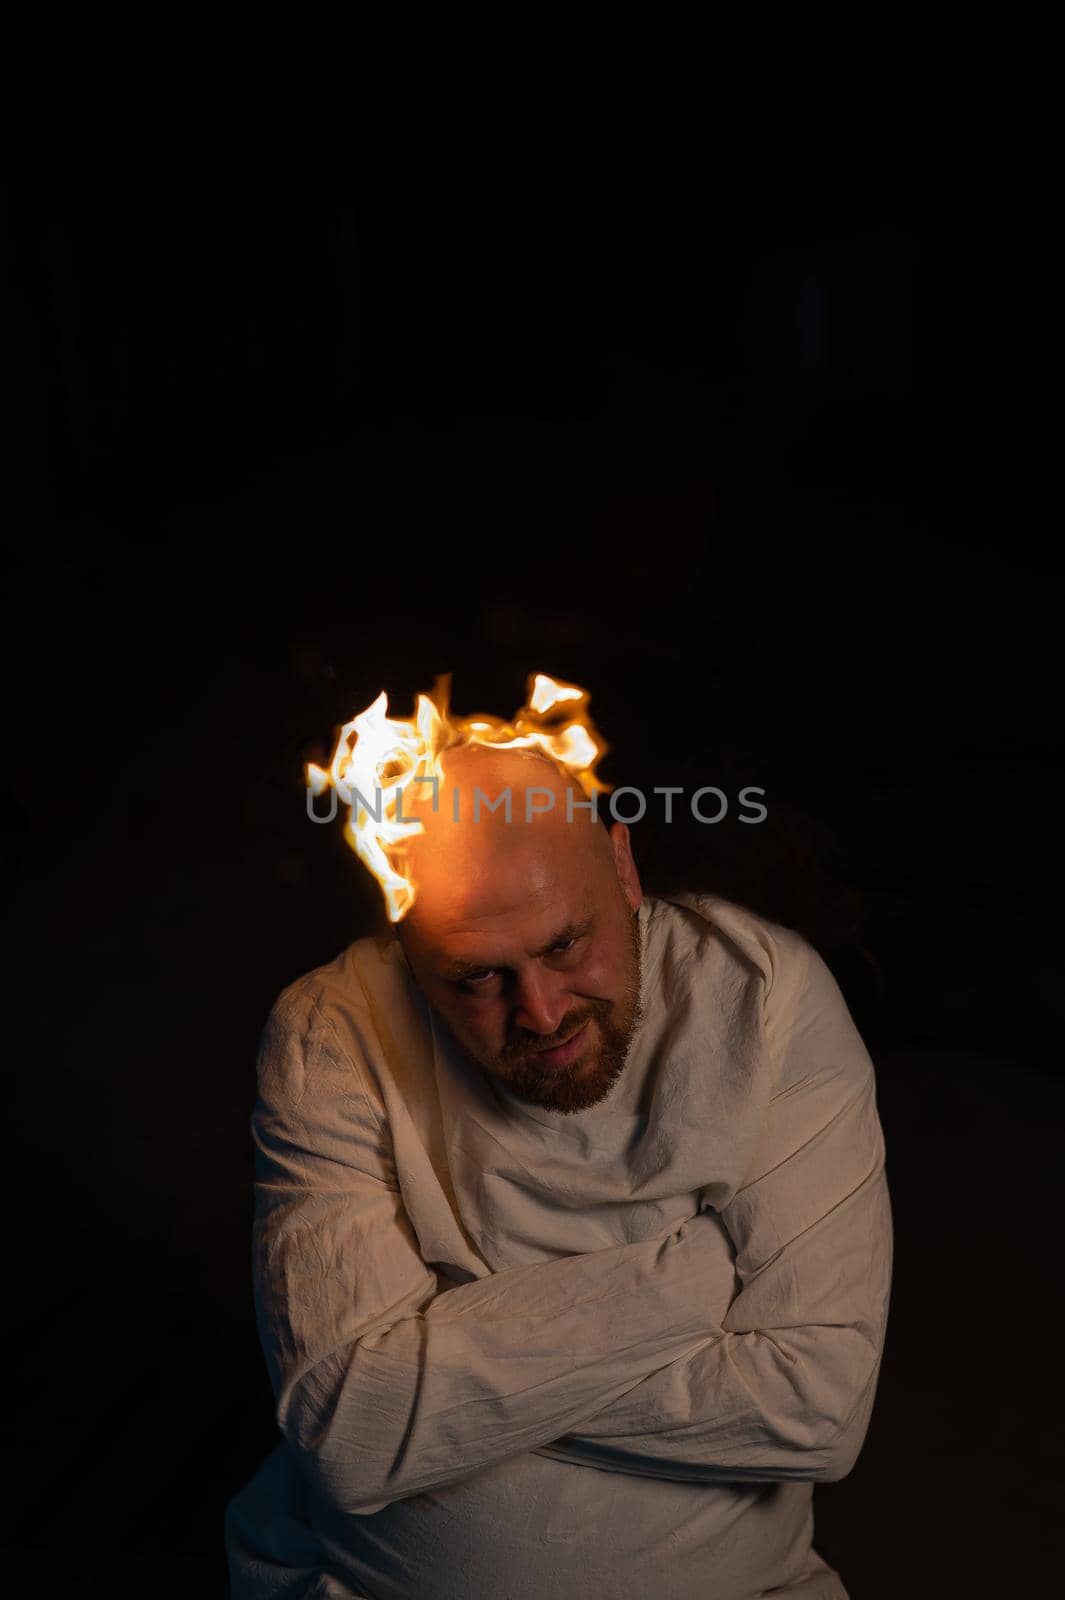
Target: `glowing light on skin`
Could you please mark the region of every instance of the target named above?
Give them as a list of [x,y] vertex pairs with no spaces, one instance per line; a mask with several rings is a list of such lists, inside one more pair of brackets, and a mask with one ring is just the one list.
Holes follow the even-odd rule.
[[399,922],[413,905],[418,890],[404,848],[413,836],[425,830],[423,822],[404,813],[403,796],[412,785],[411,799],[432,793],[434,808],[443,771],[441,759],[447,751],[472,744],[501,749],[528,749],[543,752],[576,781],[589,798],[610,788],[596,776],[596,767],[609,749],[588,713],[588,692],[538,672],[529,677],[525,703],[509,721],[483,713],[462,718],[449,711],[450,673],[438,678],[429,694],[418,694],[412,719],[389,718],[385,692],[343,726],[328,768],[307,764],[307,785],[315,798],[331,786],[348,811],[344,837],[383,889],[389,921]]

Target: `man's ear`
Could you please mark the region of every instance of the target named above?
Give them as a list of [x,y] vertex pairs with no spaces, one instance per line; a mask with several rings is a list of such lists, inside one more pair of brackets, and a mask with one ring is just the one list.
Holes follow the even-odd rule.
[[643,893],[631,848],[630,831],[626,824],[620,821],[614,823],[609,829],[609,833],[617,874],[630,909],[635,912],[639,909],[643,897]]

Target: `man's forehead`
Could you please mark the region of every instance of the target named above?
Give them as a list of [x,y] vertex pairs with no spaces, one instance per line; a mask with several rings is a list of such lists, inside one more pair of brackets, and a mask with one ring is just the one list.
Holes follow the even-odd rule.
[[[424,808],[415,813],[423,828],[407,842],[407,864],[415,895],[404,938],[429,956],[448,955],[459,946],[461,955],[476,945],[489,956],[494,945],[520,955],[546,941],[557,928],[588,915],[596,895],[603,892],[606,867],[601,829],[585,811],[567,818],[564,798],[569,783],[559,774],[562,804],[528,821],[517,808],[509,820],[504,811],[478,813],[472,810],[473,786],[468,784],[457,820],[450,805],[442,803],[435,814]],[[551,764],[511,753],[463,751],[462,771],[499,776],[541,779]]]
[[561,934],[593,921],[594,899],[590,884],[570,884],[563,893],[546,882],[517,884],[506,890],[497,885],[485,885],[482,895],[463,892],[443,901],[417,901],[402,927],[407,938],[412,940],[439,965],[483,959],[488,962],[537,954]]
[[569,817],[562,807],[529,819],[519,812],[466,810],[457,817],[442,806],[436,814],[423,810],[412,813],[422,828],[406,842],[406,853],[417,896],[427,891],[433,898],[452,896],[466,887],[479,899],[491,894],[492,887],[518,877],[531,886],[547,880],[582,876],[594,870],[602,851],[601,828],[585,812]]

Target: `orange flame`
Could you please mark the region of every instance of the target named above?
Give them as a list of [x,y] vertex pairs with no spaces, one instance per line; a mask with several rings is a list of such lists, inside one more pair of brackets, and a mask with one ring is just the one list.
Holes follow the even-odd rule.
[[342,727],[328,770],[309,762],[306,779],[314,797],[331,785],[349,810],[344,836],[383,889],[390,921],[398,922],[412,907],[417,890],[401,849],[411,836],[424,831],[423,822],[404,816],[403,796],[410,784],[443,777],[440,759],[445,751],[468,745],[539,749],[573,778],[589,798],[610,788],[594,772],[608,748],[587,712],[588,692],[538,672],[529,677],[525,704],[509,722],[487,714],[459,718],[449,712],[450,674],[438,677],[430,694],[418,694],[413,719],[389,719],[386,692]]

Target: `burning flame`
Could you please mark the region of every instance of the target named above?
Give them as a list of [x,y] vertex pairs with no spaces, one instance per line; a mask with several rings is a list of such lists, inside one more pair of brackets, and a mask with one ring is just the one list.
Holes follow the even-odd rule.
[[418,694],[413,719],[390,719],[386,692],[342,727],[328,770],[309,762],[306,781],[315,797],[331,786],[349,810],[344,836],[383,888],[389,919],[397,923],[410,910],[417,892],[402,848],[412,836],[425,830],[422,822],[404,815],[403,794],[413,782],[419,783],[414,795],[427,794],[430,778],[442,779],[441,757],[446,751],[471,744],[510,749],[535,748],[551,758],[579,784],[588,798],[610,787],[595,776],[595,769],[608,748],[587,712],[588,692],[538,672],[529,678],[525,704],[509,722],[487,714],[458,718],[449,711],[450,674],[438,677],[430,694]]

